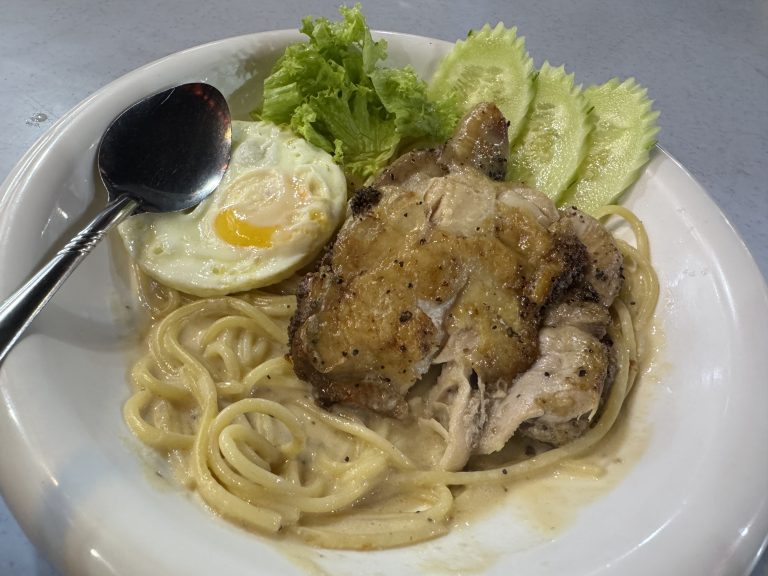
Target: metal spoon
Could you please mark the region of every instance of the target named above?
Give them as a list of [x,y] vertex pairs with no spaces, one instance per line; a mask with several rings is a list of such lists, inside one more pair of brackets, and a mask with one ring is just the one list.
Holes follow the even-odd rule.
[[231,118],[226,100],[216,88],[201,82],[178,86],[143,99],[122,112],[110,125],[101,140],[98,152],[98,169],[108,192],[108,205],[39,271],[0,306],[0,363],[39,312],[82,260],[107,233],[129,215],[140,212],[172,212],[194,207],[218,186],[230,159],[231,137]]

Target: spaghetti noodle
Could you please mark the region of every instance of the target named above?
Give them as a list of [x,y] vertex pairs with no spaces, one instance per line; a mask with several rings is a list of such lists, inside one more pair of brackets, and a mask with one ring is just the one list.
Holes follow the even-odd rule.
[[296,304],[294,296],[255,291],[232,297],[194,299],[141,277],[139,295],[154,317],[145,352],[131,370],[132,395],[124,406],[124,419],[139,441],[167,455],[175,476],[198,493],[213,511],[245,527],[268,533],[289,533],[318,546],[355,549],[386,548],[430,539],[449,530],[455,487],[492,483],[508,483],[542,469],[570,461],[601,441],[614,425],[637,378],[644,340],[658,297],[658,283],[650,262],[649,245],[642,223],[631,211],[619,206],[606,206],[598,216],[623,218],[635,236],[635,245],[616,239],[625,261],[625,283],[611,310],[609,334],[614,343],[617,366],[615,379],[598,420],[584,435],[564,446],[488,468],[471,468],[455,473],[436,468],[445,445],[439,423],[419,416],[423,400],[417,395],[410,399],[411,415],[404,423],[343,406],[327,412],[313,404],[310,385],[296,378],[287,359],[287,326]]

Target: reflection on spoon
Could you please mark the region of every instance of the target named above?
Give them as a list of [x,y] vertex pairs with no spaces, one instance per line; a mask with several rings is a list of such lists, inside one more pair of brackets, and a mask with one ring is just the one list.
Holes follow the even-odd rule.
[[202,83],[192,83],[178,86],[140,100],[120,114],[108,128],[100,143],[97,160],[99,172],[108,192],[108,204],[98,215],[23,286],[7,299],[0,307],[0,363],[32,320],[78,265],[106,233],[131,214],[139,212],[171,212],[194,207],[217,187],[229,163],[231,144],[231,121],[228,105],[222,94],[215,87]]

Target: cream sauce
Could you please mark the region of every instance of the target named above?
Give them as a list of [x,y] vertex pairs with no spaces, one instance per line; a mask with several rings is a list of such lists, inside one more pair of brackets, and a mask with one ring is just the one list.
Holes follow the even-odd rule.
[[[431,543],[422,545],[420,568],[426,572],[451,574],[486,572],[505,551],[477,541],[467,528],[504,508],[544,539],[564,533],[587,505],[614,489],[641,459],[650,442],[652,432],[648,417],[657,391],[669,366],[662,356],[664,338],[660,328],[654,327],[646,340],[640,377],[615,426],[603,440],[582,457],[504,485],[488,485],[456,489],[451,530],[464,531],[458,544],[449,548]],[[437,462],[442,444],[437,435],[414,420],[405,425],[391,426],[388,438],[421,467],[429,467]],[[270,538],[279,551],[305,571],[318,576],[343,573],[336,570],[329,572],[324,566],[335,553],[314,548],[290,539]],[[160,465],[155,458],[142,453],[142,459],[147,465],[147,475],[155,486],[168,488],[167,476],[168,464]],[[373,416],[365,418],[371,427],[384,424],[386,419]],[[318,447],[318,438],[307,446],[311,452]],[[123,293],[136,295],[136,291],[126,287]],[[135,302],[135,296],[123,300]],[[200,334],[197,327],[189,332]]]
[[[669,362],[663,358],[664,334],[655,326],[646,339],[646,351],[635,388],[628,399],[616,424],[604,439],[582,457],[504,485],[495,484],[475,486],[457,491],[451,528],[456,535],[419,544],[419,551],[415,555],[418,571],[427,574],[482,574],[492,568],[504,554],[515,548],[522,550],[563,534],[589,504],[606,495],[618,486],[641,460],[649,445],[653,433],[650,417],[658,391],[669,368]],[[360,558],[359,554],[316,549],[291,540],[276,541],[277,549],[294,564],[313,576],[339,576],[356,574],[357,570],[351,568],[350,558]],[[532,537],[503,547],[481,540],[472,529],[475,524],[486,521],[494,523],[500,514],[526,524]],[[412,453],[414,435],[410,436],[412,444],[400,447]],[[388,562],[382,565],[382,574],[387,572]],[[409,437],[407,432],[397,436]]]

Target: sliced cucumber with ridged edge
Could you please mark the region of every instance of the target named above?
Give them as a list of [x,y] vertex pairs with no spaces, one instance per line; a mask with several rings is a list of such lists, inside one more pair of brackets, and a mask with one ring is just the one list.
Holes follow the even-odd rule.
[[558,200],[573,181],[574,175],[585,157],[587,138],[592,128],[587,100],[581,92],[580,86],[574,86],[574,74],[566,74],[563,66],[555,68],[545,61],[535,79],[535,94],[528,113],[528,119],[517,142],[512,143],[507,179],[522,182],[545,193],[554,200]]
[[518,37],[516,28],[508,29],[500,22],[493,30],[487,23],[480,31],[470,33],[466,39],[456,43],[451,51],[440,63],[429,84],[428,95],[434,100],[438,100],[453,92],[457,97],[462,115],[481,102],[492,102],[497,105],[509,123],[509,136],[511,141],[516,137],[525,119],[533,94],[533,62],[526,50],[524,38]]
[[648,161],[650,149],[654,146],[658,128],[655,122],[659,114],[651,109],[652,101],[647,98],[646,90],[632,78],[622,82],[615,78],[600,86],[591,86],[583,92],[592,109],[595,127],[590,136],[587,154],[577,172],[577,178],[559,201],[559,205],[574,205],[590,214],[601,206],[614,202],[624,190],[636,181],[640,170]]

